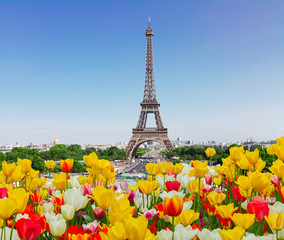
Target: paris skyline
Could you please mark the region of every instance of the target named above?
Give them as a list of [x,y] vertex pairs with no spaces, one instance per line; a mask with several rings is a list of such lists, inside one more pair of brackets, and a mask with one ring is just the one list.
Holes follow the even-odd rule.
[[58,136],[61,143],[111,143],[130,140],[132,128],[136,126],[142,101],[145,76],[146,39],[145,34],[149,14],[154,32],[153,47],[157,98],[161,105],[160,111],[170,139],[180,137],[185,140],[204,141],[212,140],[225,142],[243,140],[251,137],[257,140],[267,140],[276,138],[284,135],[284,85],[283,54],[284,30],[283,1],[265,2],[241,1],[234,3],[205,1],[201,3],[182,1],[176,3],[165,1],[135,3],[127,1],[106,3],[89,1],[80,4],[74,1],[49,2],[45,1],[37,2],[5,1],[0,3],[0,27],[1,31],[0,48],[1,53],[0,64],[1,101],[0,144],[27,144],[31,142],[48,143]]

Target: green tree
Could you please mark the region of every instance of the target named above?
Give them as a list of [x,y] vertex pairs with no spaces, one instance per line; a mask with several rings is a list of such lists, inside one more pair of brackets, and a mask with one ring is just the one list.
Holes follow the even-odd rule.
[[83,165],[83,164],[76,160],[74,160],[73,168],[72,169],[72,173],[80,173],[84,171],[85,171],[85,169]]
[[6,157],[4,153],[0,152],[0,163],[1,163],[6,160]]
[[40,172],[44,172],[46,170],[45,165],[45,161],[41,158],[38,156],[34,156],[32,159],[32,168],[35,170],[39,170]]
[[74,144],[69,146],[68,145],[67,149],[69,156],[68,158],[71,158],[75,160],[82,160],[83,158],[82,150],[81,149],[80,145]]
[[68,152],[66,145],[62,144],[58,144],[50,148],[49,153],[50,151],[50,158],[53,160],[59,160],[64,159],[62,160],[68,159],[69,155]]

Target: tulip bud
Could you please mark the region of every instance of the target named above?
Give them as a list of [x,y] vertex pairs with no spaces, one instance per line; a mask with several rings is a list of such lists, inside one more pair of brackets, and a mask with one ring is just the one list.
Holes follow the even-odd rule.
[[73,205],[66,204],[62,206],[61,207],[61,212],[64,219],[68,221],[72,219],[73,219],[75,211],[75,209]]
[[93,210],[94,215],[96,219],[102,219],[103,218],[105,214],[105,210],[100,208],[101,207],[95,207]]
[[280,184],[280,179],[275,175],[273,175],[270,181],[275,187],[278,187]]

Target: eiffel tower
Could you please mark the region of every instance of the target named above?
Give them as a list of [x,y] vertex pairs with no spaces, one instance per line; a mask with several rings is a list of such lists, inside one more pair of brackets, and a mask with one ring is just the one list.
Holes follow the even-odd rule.
[[[149,21],[148,27],[146,30],[147,43],[146,60],[146,64],[145,81],[143,101],[142,100],[140,115],[138,120],[137,125],[132,131],[132,136],[126,148],[126,154],[130,161],[135,154],[139,146],[143,143],[149,141],[154,141],[159,143],[165,147],[169,151],[175,150],[168,136],[167,128],[164,128],[160,114],[159,109],[160,104],[157,100],[156,95],[154,75],[153,58],[153,50],[152,45],[153,31],[150,25],[150,16]],[[156,128],[146,128],[147,115],[151,113],[154,114],[156,124]]]

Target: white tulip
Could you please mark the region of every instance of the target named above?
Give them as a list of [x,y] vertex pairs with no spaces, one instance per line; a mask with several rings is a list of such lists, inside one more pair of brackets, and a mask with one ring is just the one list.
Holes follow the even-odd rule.
[[284,213],[284,204],[280,202],[277,202],[273,205],[268,205],[270,210],[269,213],[279,212],[277,213],[282,214]]
[[66,204],[62,206],[61,207],[61,213],[64,219],[68,221],[72,219],[73,219],[75,213],[75,209],[73,205]]
[[161,189],[163,189],[165,185],[165,182],[169,181],[174,181],[175,179],[174,175],[165,175],[165,181],[164,180],[164,176],[158,176],[157,175],[156,180],[158,180],[159,185]]
[[74,176],[70,178],[70,183],[72,187],[80,188],[81,186],[78,180],[78,176]]
[[168,192],[164,191],[163,192],[159,194],[159,198],[160,197],[164,200],[165,197],[167,197],[171,198],[175,195],[177,195],[181,197],[182,199],[186,196],[185,195],[182,191],[178,192],[173,190],[173,191]]
[[43,204],[43,209],[44,213],[49,212],[54,212],[54,204],[51,202]]
[[66,230],[66,221],[63,219],[59,220],[53,220],[50,224],[49,222],[50,230],[50,231],[53,236],[58,237],[62,236]]
[[183,163],[182,164],[184,167],[179,175],[189,175],[189,172],[190,174],[192,167],[191,169],[191,164]]
[[199,230],[195,229],[197,230],[192,230],[191,226],[190,225],[186,227],[185,227],[181,224],[179,224],[175,226],[175,230],[174,235],[175,239],[182,240],[191,240],[194,236],[198,234]]
[[171,240],[172,238],[172,231],[168,229],[166,230],[162,229],[161,231],[157,233],[157,240]]
[[190,210],[193,205],[193,201],[187,201],[189,202],[184,202],[183,205],[183,211],[188,210]]
[[266,236],[257,236],[253,234],[249,233],[247,233],[247,236],[244,236],[243,240],[276,240],[276,235],[270,234]]
[[75,211],[77,211],[84,207],[85,207],[86,204],[88,200],[88,196],[83,196],[83,195],[80,189],[74,188],[67,190],[64,194],[64,201],[66,204],[73,205],[75,209]]
[[[10,237],[11,233],[12,232],[12,237],[11,239],[14,240],[20,240],[20,239],[19,237],[16,229],[13,229],[13,232],[11,230],[11,228],[7,227],[6,226],[3,230],[3,232],[1,231],[3,235],[3,240],[4,238],[4,230],[6,233],[5,232],[6,236],[6,239],[10,239],[11,235]],[[2,240],[1,232],[0,235],[0,236]]]
[[215,229],[212,231],[209,230],[205,228],[204,227],[200,233],[200,230],[197,234],[199,239],[202,240],[220,240],[222,239],[218,232],[219,230],[219,228]]

